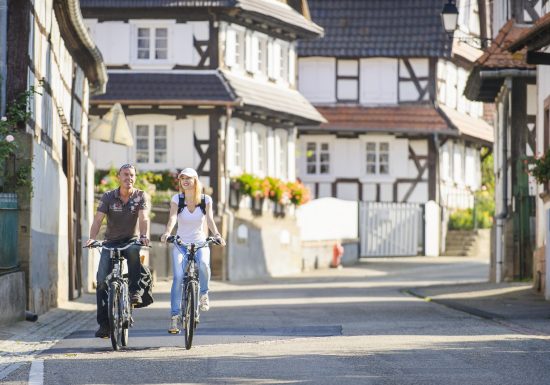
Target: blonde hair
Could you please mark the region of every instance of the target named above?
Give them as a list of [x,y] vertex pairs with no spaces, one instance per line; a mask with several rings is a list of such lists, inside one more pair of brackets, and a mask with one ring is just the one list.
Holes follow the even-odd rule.
[[[192,177],[194,180],[194,196],[195,204],[198,205],[201,203],[201,196],[203,189],[203,187],[201,181],[196,177]],[[181,179],[178,179],[178,186],[180,193],[184,193],[184,190],[181,184]]]

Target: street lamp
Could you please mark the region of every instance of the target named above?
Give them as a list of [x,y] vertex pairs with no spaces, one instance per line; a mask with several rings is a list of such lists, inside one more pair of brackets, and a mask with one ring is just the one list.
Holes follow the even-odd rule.
[[445,4],[441,13],[441,17],[443,26],[448,35],[452,35],[457,27],[458,21],[458,10],[455,4],[457,0],[447,0],[449,1]]

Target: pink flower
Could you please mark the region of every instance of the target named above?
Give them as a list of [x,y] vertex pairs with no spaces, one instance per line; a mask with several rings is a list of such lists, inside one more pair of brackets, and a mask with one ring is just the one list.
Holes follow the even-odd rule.
[[5,138],[6,141],[9,142],[13,142],[15,138],[14,139],[13,135],[7,135]]

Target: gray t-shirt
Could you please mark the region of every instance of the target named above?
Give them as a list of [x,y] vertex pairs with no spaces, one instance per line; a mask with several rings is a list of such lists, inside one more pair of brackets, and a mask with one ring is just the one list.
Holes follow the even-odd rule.
[[126,240],[139,235],[138,220],[140,210],[145,210],[149,209],[149,199],[146,193],[141,190],[135,189],[125,205],[120,198],[119,189],[115,189],[104,193],[98,205],[97,211],[106,214],[107,220],[107,226],[105,236],[105,241],[119,241]]

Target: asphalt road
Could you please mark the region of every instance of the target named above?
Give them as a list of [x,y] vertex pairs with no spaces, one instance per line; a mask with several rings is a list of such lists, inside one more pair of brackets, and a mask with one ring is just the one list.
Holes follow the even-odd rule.
[[[318,271],[293,277],[246,283],[212,283],[211,311],[203,313],[192,350],[184,350],[182,335],[168,335],[168,283],[157,284],[154,305],[135,312],[136,325],[130,332],[129,349],[113,353],[109,341],[92,337],[97,325],[90,322],[39,356],[31,377],[33,384],[227,384],[467,384],[550,384],[550,338],[538,335],[520,334],[499,324],[408,295],[403,289],[427,285],[483,280],[487,277],[488,261],[471,258],[423,258],[371,259],[351,268]],[[30,365],[26,365],[4,381],[11,385],[27,384]]]

